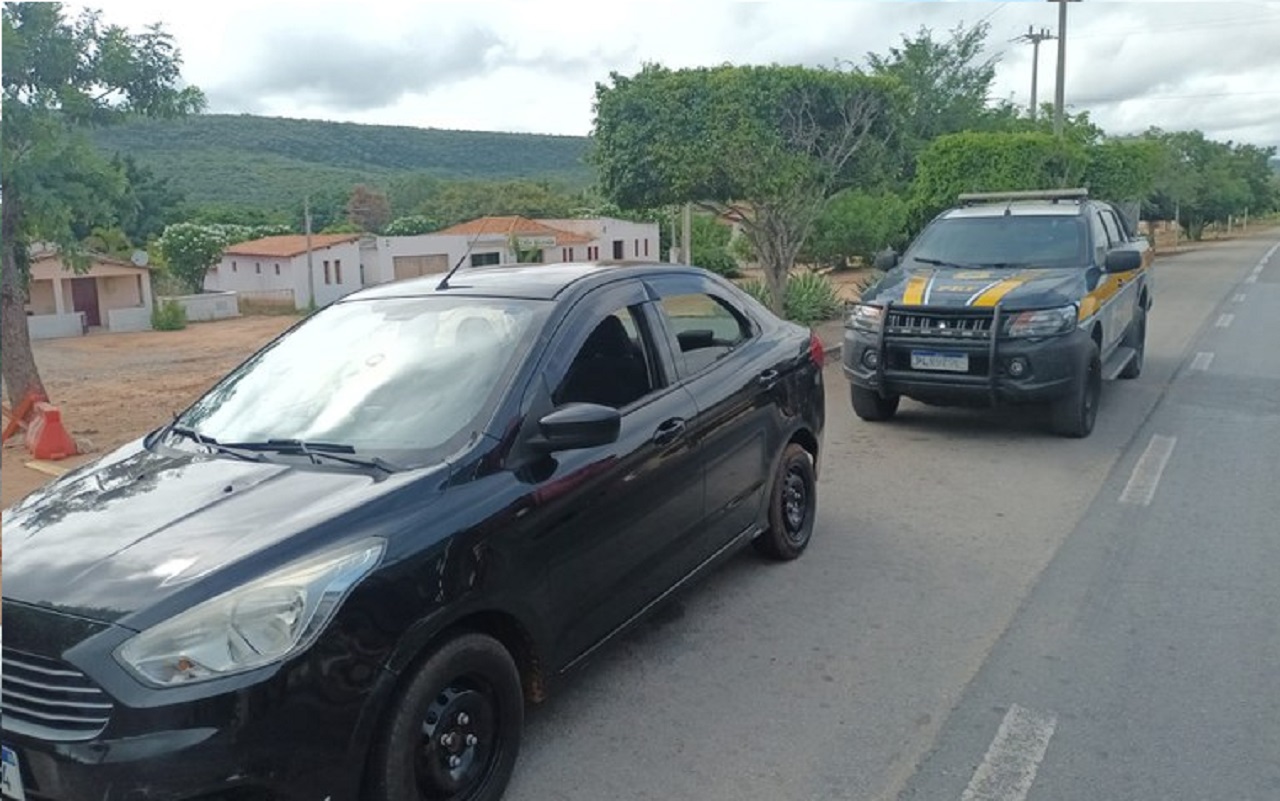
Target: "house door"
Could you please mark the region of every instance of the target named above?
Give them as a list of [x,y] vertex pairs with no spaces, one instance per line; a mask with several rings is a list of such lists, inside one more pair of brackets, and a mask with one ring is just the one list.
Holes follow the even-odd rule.
[[101,325],[98,290],[96,278],[75,278],[71,279],[72,287],[72,306],[74,311],[84,312],[86,325],[96,327]]
[[624,240],[613,240],[612,245],[613,259],[620,260],[625,257],[624,248]]

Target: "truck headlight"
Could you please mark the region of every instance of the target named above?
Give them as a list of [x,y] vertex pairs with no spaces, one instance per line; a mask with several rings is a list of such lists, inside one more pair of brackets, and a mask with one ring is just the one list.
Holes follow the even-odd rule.
[[1078,315],[1077,305],[1071,304],[1065,306],[1049,309],[1013,313],[1007,319],[1004,327],[1006,336],[1025,338],[1044,337],[1069,332],[1076,326]]
[[869,304],[856,303],[852,305],[846,320],[846,326],[861,331],[874,333],[879,332],[883,324],[885,311],[883,307]]
[[222,594],[139,633],[116,649],[116,659],[147,684],[162,687],[183,685],[246,672],[287,658],[309,647],[328,624],[351,589],[375,568],[386,546],[383,540],[370,538],[302,560]]

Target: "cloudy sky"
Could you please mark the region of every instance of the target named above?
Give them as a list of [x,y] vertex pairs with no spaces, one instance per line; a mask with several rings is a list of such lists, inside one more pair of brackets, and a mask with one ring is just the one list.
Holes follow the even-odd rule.
[[[647,61],[678,67],[725,63],[794,63],[829,66],[839,60],[863,63],[868,52],[883,52],[924,25],[941,37],[955,25],[989,21],[988,53],[999,57],[993,96],[1026,104],[1030,94],[1032,46],[1009,41],[1033,27],[1057,32],[1057,5],[1043,0],[1003,2],[913,2],[861,0],[730,2],[723,0],[662,0],[394,2],[138,2],[97,2],[107,20],[132,27],[162,21],[184,53],[184,78],[206,91],[212,111],[443,128],[585,134],[591,130],[593,85],[613,71],[632,73]],[[1168,129],[1199,128],[1214,139],[1280,146],[1280,2],[1085,1],[1069,5],[1066,98],[1075,110],[1086,109],[1109,133],[1123,134],[1156,125]],[[1053,100],[1057,42],[1040,46],[1040,100]]]

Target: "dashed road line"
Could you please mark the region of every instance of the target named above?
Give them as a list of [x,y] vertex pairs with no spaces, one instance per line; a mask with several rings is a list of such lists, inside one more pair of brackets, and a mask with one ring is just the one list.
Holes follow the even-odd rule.
[[1177,438],[1160,435],[1154,435],[1143,454],[1139,459],[1119,499],[1120,503],[1148,506],[1152,502],[1163,473],[1176,445]]
[[1234,320],[1234,314],[1228,313],[1220,315],[1215,324],[1215,327],[1220,328],[1226,328],[1230,326]]
[[1258,280],[1258,274],[1253,274],[1245,279],[1244,283],[1249,284],[1256,284]]
[[1246,301],[1247,297],[1247,293],[1239,293],[1234,296],[1233,301],[1236,303],[1242,303]]
[[1056,727],[1056,716],[1037,712],[1013,703],[1004,717],[991,744],[961,797],[961,801],[1025,801]]
[[1214,358],[1214,352],[1198,352],[1191,363],[1190,370],[1207,371]]

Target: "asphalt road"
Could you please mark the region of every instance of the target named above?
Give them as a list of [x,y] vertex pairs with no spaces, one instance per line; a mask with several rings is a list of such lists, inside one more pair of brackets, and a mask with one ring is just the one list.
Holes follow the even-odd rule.
[[828,370],[828,421],[817,530],[809,552],[798,562],[772,566],[744,553],[578,673],[551,700],[531,712],[525,746],[507,799],[559,799],[953,799],[1002,801],[1064,799],[1280,799],[1280,536],[1280,254],[1249,284],[1244,283],[1277,236],[1216,245],[1158,261],[1145,371],[1140,379],[1106,385],[1095,434],[1083,441],[1047,435],[1043,413],[940,410],[905,402],[895,422],[873,426],[853,417],[838,366]]

